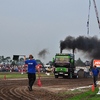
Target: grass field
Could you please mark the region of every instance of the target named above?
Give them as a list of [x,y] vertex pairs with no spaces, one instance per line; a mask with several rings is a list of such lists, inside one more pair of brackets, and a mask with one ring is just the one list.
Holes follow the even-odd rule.
[[[20,78],[18,77],[23,78],[25,78],[26,77],[27,79],[27,74],[22,74],[24,75],[18,74],[8,74],[7,73],[6,78]],[[55,76],[53,74],[49,75],[43,74],[41,74],[41,77],[48,77]],[[5,75],[0,75],[0,78],[4,78]],[[38,77],[38,74],[36,74],[36,77]]]
[[97,94],[99,90],[99,88],[95,88],[95,91],[90,90],[80,95],[75,95],[77,96],[72,97],[69,99],[63,99],[66,100],[100,100],[100,95],[97,95]]
[[[92,91],[92,89],[87,90],[87,89],[81,89],[81,90],[76,89],[77,90],[65,92],[64,93],[57,94],[57,96],[61,96],[61,95],[63,96],[63,95],[68,95],[69,94],[70,95],[70,94],[76,94],[75,96],[68,99],[68,98],[66,98],[62,100],[100,100],[100,95],[97,95],[98,92],[99,90],[99,88],[97,87],[95,88],[95,91]],[[83,91],[84,93],[81,93]],[[79,94],[80,93],[80,94]]]

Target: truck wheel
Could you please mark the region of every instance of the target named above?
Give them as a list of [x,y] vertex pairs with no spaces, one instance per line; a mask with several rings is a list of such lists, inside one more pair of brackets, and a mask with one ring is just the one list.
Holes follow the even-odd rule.
[[63,78],[66,78],[66,76],[63,76]]
[[75,75],[74,78],[77,79],[80,77],[77,75]]
[[55,78],[58,78],[58,75],[55,75]]

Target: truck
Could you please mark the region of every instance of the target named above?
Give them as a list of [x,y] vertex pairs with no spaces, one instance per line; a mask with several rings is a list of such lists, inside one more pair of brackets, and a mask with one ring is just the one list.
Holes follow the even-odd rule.
[[55,58],[53,58],[54,72],[54,74],[55,78],[59,78],[57,77],[62,76],[64,78],[68,77],[69,78],[78,78],[78,75],[76,70],[75,69],[74,59],[74,55],[73,54],[65,53],[56,53]]

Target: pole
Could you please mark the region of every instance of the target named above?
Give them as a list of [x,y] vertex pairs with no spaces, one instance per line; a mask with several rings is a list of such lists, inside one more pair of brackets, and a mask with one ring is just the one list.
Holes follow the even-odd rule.
[[94,4],[94,6],[96,14],[98,24],[99,28],[100,31],[100,23],[98,13],[96,5],[95,0],[93,0]]

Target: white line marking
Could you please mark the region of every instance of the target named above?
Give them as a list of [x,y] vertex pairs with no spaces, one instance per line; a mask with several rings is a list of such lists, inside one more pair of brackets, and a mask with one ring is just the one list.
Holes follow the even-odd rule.
[[92,87],[94,85],[90,85],[88,86],[80,87],[71,89],[67,89],[73,91],[77,89],[81,89],[88,88]]

